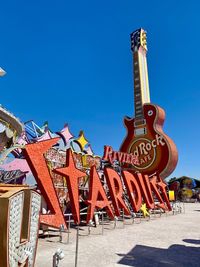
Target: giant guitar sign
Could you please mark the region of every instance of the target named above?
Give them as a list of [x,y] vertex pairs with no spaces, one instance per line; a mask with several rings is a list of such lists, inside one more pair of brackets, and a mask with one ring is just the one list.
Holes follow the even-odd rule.
[[147,66],[146,55],[147,51],[146,38],[146,32],[142,29],[134,31],[131,35],[131,49],[133,53],[134,71],[134,91],[135,113],[135,118],[125,117],[124,122],[125,126],[127,129],[127,134],[121,146],[120,151],[123,152],[130,153],[138,157],[138,164],[129,165],[125,166],[135,171],[151,175],[158,173],[163,179],[170,175],[175,168],[178,160],[178,155],[176,147],[173,141],[163,132],[162,128],[165,117],[165,113],[163,109],[156,105],[150,104],[150,99]]

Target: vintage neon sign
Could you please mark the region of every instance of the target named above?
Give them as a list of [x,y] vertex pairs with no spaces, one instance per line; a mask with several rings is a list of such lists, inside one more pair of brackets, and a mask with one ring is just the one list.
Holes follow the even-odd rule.
[[104,146],[104,154],[102,159],[111,163],[112,165],[116,159],[119,163],[125,163],[133,165],[138,165],[138,155],[134,155],[133,153],[127,153],[116,151],[113,150],[111,146]]
[[66,225],[64,216],[59,203],[58,197],[55,190],[51,175],[50,174],[46,162],[44,155],[48,149],[55,145],[60,138],[55,138],[43,141],[32,144],[27,144],[25,147],[24,154],[32,172],[37,182],[39,188],[47,203],[48,208],[51,212],[51,214],[42,214],[40,217],[40,222],[47,225],[58,228],[63,224],[66,229]]
[[148,77],[146,56],[147,52],[146,33],[143,29],[138,29],[131,34],[131,48],[133,56],[134,66],[134,97],[135,115],[133,118],[125,117],[124,122],[127,132],[126,136],[121,145],[120,152],[131,153],[138,156],[139,165],[134,164],[127,167],[145,174],[152,175],[155,173],[159,173],[163,180],[171,174],[177,165],[178,155],[176,147],[174,143],[163,131],[163,125],[165,118],[165,113],[163,109],[156,105],[150,103],[150,97]]
[[20,178],[23,179],[23,176],[24,178],[27,172],[24,172],[20,170],[14,170],[8,171],[0,170],[0,182],[3,183],[17,183],[16,180]]
[[0,207],[1,205],[0,214],[1,218],[0,223],[0,266],[2,267],[13,266],[11,267],[24,266],[28,266],[33,267],[34,265],[38,238],[39,224],[39,216],[41,204],[41,196],[35,191],[23,186],[11,185],[0,185]]
[[138,158],[138,164],[133,164],[134,167],[139,170],[144,170],[148,168],[153,164],[156,159],[156,150],[157,146],[162,146],[166,145],[166,144],[162,136],[156,134],[155,139],[152,140],[147,138],[148,137],[137,138],[139,139],[134,140],[130,146],[130,151],[132,151],[133,155],[137,156]]
[[68,186],[69,197],[70,199],[73,212],[74,218],[75,223],[80,223],[80,218],[79,201],[79,197],[78,184],[79,178],[86,176],[86,174],[78,169],[76,167],[71,150],[67,150],[66,162],[66,166],[62,168],[58,168],[52,171],[54,172],[65,177],[66,177],[67,186]]
[[[88,210],[87,221],[89,222],[93,217],[95,209],[100,209],[105,208],[111,218],[120,214],[120,209],[124,209],[126,214],[131,214],[123,198],[124,190],[124,184],[126,188],[131,206],[134,212],[139,211],[143,202],[145,202],[148,208],[152,209],[158,206],[165,210],[171,210],[171,208],[166,191],[166,183],[158,176],[151,177],[130,171],[122,170],[121,177],[113,168],[104,168],[104,173],[109,190],[108,192],[105,191],[95,166],[92,166],[90,170],[90,179],[88,197],[86,201],[88,205]],[[46,150],[56,143],[59,139],[55,138],[54,139],[43,141],[33,144],[29,144],[25,149],[32,172],[34,173],[40,189],[45,198],[54,211],[53,215],[50,214],[41,216],[41,222],[58,228],[62,224],[64,224],[64,218],[58,202],[53,184],[44,159],[44,154]],[[71,149],[66,150],[66,166],[61,168],[57,168],[52,171],[65,177],[66,177],[73,216],[76,223],[80,223],[79,194],[79,186],[78,182],[81,177],[86,176],[85,172],[79,170],[76,166]],[[157,197],[158,202],[156,205],[154,201],[154,196]],[[108,193],[112,199],[108,201]]]

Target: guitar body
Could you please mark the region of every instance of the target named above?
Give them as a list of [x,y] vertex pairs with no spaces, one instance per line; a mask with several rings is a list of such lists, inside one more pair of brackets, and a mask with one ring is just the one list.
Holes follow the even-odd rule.
[[165,113],[163,109],[156,105],[150,104],[143,104],[143,120],[139,122],[138,119],[131,118],[125,117],[124,122],[125,126],[127,129],[127,135],[124,140],[120,148],[120,152],[132,153],[138,157],[138,165],[133,165],[125,166],[129,169],[146,174],[151,175],[156,173],[160,175],[163,179],[167,177],[172,173],[175,168],[177,164],[178,159],[178,155],[176,147],[173,141],[164,133],[162,128],[165,118]]

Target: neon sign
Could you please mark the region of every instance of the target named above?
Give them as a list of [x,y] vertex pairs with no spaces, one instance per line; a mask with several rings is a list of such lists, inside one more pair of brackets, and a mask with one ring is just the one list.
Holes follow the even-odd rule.
[[[120,209],[124,209],[125,214],[130,214],[130,211],[123,198],[124,190],[124,184],[129,197],[129,201],[134,212],[139,211],[143,203],[146,203],[147,208],[153,209],[157,206],[165,210],[171,210],[171,208],[166,190],[166,183],[158,176],[149,177],[148,175],[143,175],[132,171],[122,170],[121,175],[115,169],[106,167],[102,170],[109,189],[108,193],[103,186],[95,164],[90,168],[89,183],[89,187],[88,198],[84,201],[87,203],[88,207],[87,221],[89,222],[93,217],[95,209],[101,209],[105,208],[111,219],[120,214]],[[49,149],[58,141],[58,137],[53,139],[26,145],[25,149],[25,153],[31,169],[37,181],[42,194],[51,210],[52,214],[42,215],[41,218],[41,223],[42,223],[56,227],[60,227],[61,224],[65,224],[64,216],[61,210],[54,186],[45,161],[44,154]],[[64,167],[55,168],[53,172],[65,177],[67,183],[70,202],[75,223],[80,223],[79,192],[79,179],[87,175],[85,171],[77,169],[72,150],[68,149],[66,152],[66,163]],[[158,201],[156,204],[154,200],[155,195]],[[111,200],[107,198],[109,193]],[[108,151],[111,151],[110,146]]]
[[33,267],[35,259],[37,242],[38,238],[39,224],[39,217],[41,202],[41,196],[35,191],[23,186],[11,185],[0,185],[0,203],[1,209],[0,213],[1,217],[0,224],[0,266],[4,267],[9,266],[28,266]]
[[130,152],[133,153],[134,156],[138,157],[138,161],[136,165],[134,162],[133,166],[137,169],[140,170],[144,170],[148,168],[153,164],[156,159],[156,150],[157,146],[165,146],[166,144],[163,137],[160,135],[156,134],[155,139],[151,140],[146,137],[143,137],[135,139],[130,146]]
[[111,146],[104,146],[104,154],[102,159],[111,163],[112,165],[116,159],[119,163],[125,163],[133,165],[138,165],[138,155],[134,155],[133,153],[127,153],[115,151],[114,152]]

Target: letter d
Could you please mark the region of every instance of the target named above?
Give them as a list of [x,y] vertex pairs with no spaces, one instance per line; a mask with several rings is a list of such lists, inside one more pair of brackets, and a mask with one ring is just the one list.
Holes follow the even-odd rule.
[[136,146],[135,150],[131,152],[133,155],[139,157],[139,151],[138,146]]

